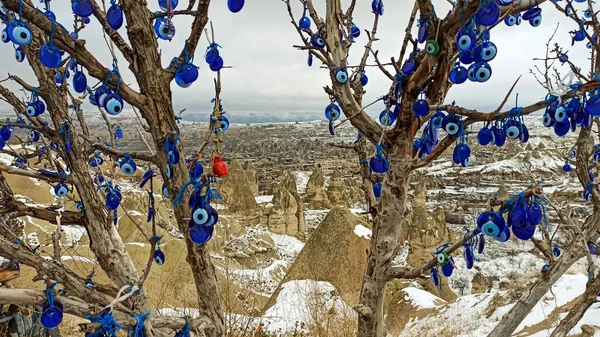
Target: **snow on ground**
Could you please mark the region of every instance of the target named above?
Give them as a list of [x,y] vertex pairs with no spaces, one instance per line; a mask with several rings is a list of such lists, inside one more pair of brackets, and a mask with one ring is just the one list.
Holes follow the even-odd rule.
[[402,289],[406,294],[404,299],[411,302],[415,307],[420,309],[427,308],[434,308],[446,303],[444,300],[424,290],[414,287],[409,287]]
[[256,202],[259,204],[263,203],[267,203],[271,202],[274,196],[272,195],[263,195],[255,197]]
[[362,237],[369,240],[371,239],[372,231],[372,230],[366,227],[361,224],[357,224],[354,229],[354,232],[357,236]]
[[296,257],[304,247],[304,243],[296,238],[290,236],[271,233],[269,233],[275,244],[278,252],[282,258],[282,259],[291,263]]
[[139,246],[140,247],[145,247],[146,245],[145,243],[133,242],[127,242],[126,244]]
[[310,323],[312,315],[317,307],[320,310],[334,311],[344,315],[349,314],[353,311],[337,294],[335,287],[328,282],[309,280],[295,280],[284,284],[281,291],[278,295],[275,305],[268,309],[264,316],[265,326],[268,331],[276,331],[280,329],[284,331],[293,331],[297,324],[302,323]]
[[64,232],[66,236],[66,240],[68,244],[73,244],[77,243],[86,232],[85,228],[81,226],[71,225],[73,226],[61,226],[61,228]]
[[97,262],[89,258],[78,256],[61,256],[61,260],[63,261],[70,260],[78,261],[90,263],[95,263]]
[[13,159],[14,158],[10,155],[4,153],[0,153],[0,163],[7,165],[9,165],[12,163]]
[[[509,311],[513,304],[497,308],[490,317],[486,317],[486,312],[496,292],[473,295],[468,295],[460,297],[454,302],[438,307],[439,312],[425,317],[417,321],[413,320],[407,324],[402,336],[437,337],[443,332],[447,335],[452,335],[460,337],[485,336],[494,328],[504,314]],[[534,308],[516,330],[515,335],[525,327],[534,325],[546,319],[554,309],[571,301],[585,291],[585,285],[587,281],[587,276],[583,274],[563,275],[552,288]],[[573,334],[581,333],[580,326],[586,324],[600,326],[600,305],[594,304],[572,332]],[[530,336],[543,337],[550,336],[552,329],[540,331]],[[418,300],[429,304],[422,295]],[[595,334],[600,337],[600,330]],[[497,294],[505,295],[504,291]]]
[[295,171],[297,172],[294,172],[296,182],[298,193],[302,194],[305,192],[307,185],[311,172],[299,171]]

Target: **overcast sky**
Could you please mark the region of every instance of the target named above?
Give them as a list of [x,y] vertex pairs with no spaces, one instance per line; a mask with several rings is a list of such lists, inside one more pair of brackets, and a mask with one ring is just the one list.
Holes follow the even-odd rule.
[[[222,46],[220,52],[226,64],[234,67],[222,71],[222,98],[225,109],[232,113],[262,112],[268,115],[296,111],[322,111],[329,101],[321,88],[330,81],[326,69],[319,68],[320,62],[316,59],[311,69],[306,64],[307,52],[294,49],[292,45],[300,43],[299,37],[290,22],[285,4],[278,0],[248,0],[240,13],[229,13],[225,0],[212,0],[209,15],[215,27],[216,42]],[[493,70],[492,78],[487,83],[473,83],[469,81],[453,87],[447,97],[447,103],[455,99],[458,105],[484,110],[495,109],[517,77],[523,75],[517,87],[521,104],[528,104],[543,98],[546,94],[528,71],[536,62],[532,58],[544,56],[546,42],[559,21],[561,26],[554,40],[569,50],[570,59],[588,70],[586,59],[590,54],[583,41],[572,47],[568,31],[578,28],[575,23],[556,10],[551,3],[543,3],[543,24],[536,28],[524,22],[519,26],[507,27],[503,23],[491,31],[491,39],[498,47],[498,55],[490,64]],[[384,61],[399,54],[406,24],[412,8],[412,0],[385,0],[385,13],[380,19],[378,34],[379,40],[373,47]],[[215,75],[202,58],[208,41],[202,36],[195,63],[200,69],[200,77],[191,87],[183,89],[172,83],[175,109],[186,108],[191,112],[211,111],[210,99],[214,96],[213,81]],[[110,54],[102,36],[102,29],[92,16],[92,22],[80,33],[80,38],[86,39],[89,50],[108,66],[110,62]],[[175,21],[177,31],[172,42],[160,41],[164,66],[180,52],[189,32],[191,17],[178,17]],[[14,59],[14,51],[10,44],[3,44],[0,50],[0,77],[4,78],[11,71],[34,84],[35,79],[26,62],[19,64]],[[391,82],[375,68],[367,68],[369,82],[366,88],[365,102],[369,102],[387,92]],[[354,22],[362,29],[370,29],[374,15],[370,8],[371,0],[358,0],[354,14]],[[67,28],[72,28],[70,1],[52,1],[52,8],[60,22]],[[351,51],[350,64],[356,64],[363,53],[366,36],[363,31]],[[446,0],[433,0],[437,14],[443,18],[451,7]],[[120,63],[125,82],[132,83],[133,78],[122,59]],[[299,0],[292,0],[296,20],[302,15],[302,8]],[[320,13],[324,16],[325,0],[314,0]],[[157,0],[149,0],[151,10],[158,10]],[[178,9],[187,7],[188,0],[180,0]],[[380,111],[382,107],[375,106],[370,112]],[[125,25],[119,31],[126,37]],[[350,0],[342,0],[345,9]],[[88,85],[97,83],[88,77]],[[7,105],[0,105],[0,110],[8,109]],[[567,66],[561,66],[562,71],[567,72]]]

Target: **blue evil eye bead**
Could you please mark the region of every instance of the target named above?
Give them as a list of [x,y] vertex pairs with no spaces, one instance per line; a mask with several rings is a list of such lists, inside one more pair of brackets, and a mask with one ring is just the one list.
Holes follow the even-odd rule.
[[34,102],[34,104],[36,107],[37,111],[37,115],[40,115],[44,113],[46,109],[46,107],[44,103],[40,100],[38,100]]
[[19,20],[14,20],[15,24],[7,26],[8,31],[7,32],[9,37],[11,41],[17,45],[22,46],[28,45],[32,40],[32,33],[29,27],[23,22]]
[[164,184],[163,183],[162,189],[163,190],[161,190],[164,197],[169,198],[169,192],[167,186]]
[[364,71],[363,70],[361,77],[360,82],[363,87],[367,85],[368,83],[368,78]]
[[354,39],[358,38],[359,37],[361,33],[360,29],[356,25],[353,21],[351,24],[350,31],[350,37]]
[[219,56],[215,59],[217,60],[213,63],[209,64],[209,68],[214,72],[218,72],[223,66],[223,60],[221,56]]
[[493,25],[499,20],[501,12],[499,5],[495,1],[491,1],[480,7],[480,8],[476,14],[475,18],[477,23],[482,26],[488,27]]
[[423,24],[419,26],[418,32],[418,36],[417,36],[419,44],[420,43],[422,43],[426,41],[428,36],[428,25],[427,23],[423,23]]
[[429,112],[429,105],[426,99],[419,99],[414,103],[413,108],[413,112],[417,117],[421,118],[426,116]]
[[549,127],[553,126],[555,122],[550,113],[546,112],[543,116],[543,124],[545,127]]
[[225,116],[221,116],[220,115],[219,120],[217,124],[218,124],[218,128],[221,129],[222,132],[226,131],[229,127],[229,121]]
[[170,9],[173,10],[177,8],[179,0],[158,0],[159,7],[160,7],[162,11],[167,11],[169,8],[169,2],[170,4]]
[[512,15],[511,15],[504,19],[505,24],[510,27],[516,25],[517,21],[517,20],[516,16]]
[[40,317],[40,323],[47,329],[51,329],[55,328],[60,325],[63,319],[63,305],[55,299],[52,306],[48,303],[45,304],[42,310],[42,313]]
[[311,21],[309,17],[305,16],[303,16],[299,21],[299,26],[301,29],[305,29],[305,30],[309,29],[311,25]]
[[404,75],[408,75],[410,74],[416,69],[417,65],[416,61],[412,58],[410,58],[406,60],[401,69],[402,73],[406,74]]
[[103,86],[98,87],[94,93],[95,100],[96,104],[102,107],[103,107],[107,97],[112,93],[111,89],[106,86],[102,85]]
[[498,0],[496,1],[499,5],[506,6],[511,5],[513,1],[514,0]]
[[510,238],[511,234],[508,226],[505,226],[504,229],[495,236],[494,235],[494,240],[498,241],[499,242],[507,242]]
[[4,126],[0,128],[0,138],[4,140],[4,141],[8,141],[12,136],[13,131],[12,127],[8,126]]
[[440,277],[437,269],[433,268],[432,268],[430,272],[432,282],[437,288],[439,285]]
[[193,83],[188,83],[182,80],[182,79],[180,75],[182,75],[178,72],[176,72],[175,77],[175,81],[178,86],[182,88],[187,88],[191,86],[192,84]]
[[122,99],[118,94],[114,93],[109,95],[104,99],[104,108],[108,114],[113,115],[117,115],[121,113],[123,109],[123,104],[124,104]]
[[477,135],[478,142],[480,145],[485,146],[491,143],[492,139],[492,130],[486,127],[483,127],[478,133],[478,137]]
[[436,41],[432,39],[433,40],[428,40],[425,46],[425,50],[427,54],[432,55],[436,55],[439,53],[440,49],[439,45]]
[[466,264],[467,269],[472,269],[474,264],[474,256],[472,248],[468,247],[470,246],[465,246],[464,249],[464,253],[463,253]]
[[498,147],[500,147],[504,145],[506,141],[506,134],[503,128],[499,127],[493,129],[494,137],[493,137],[495,145]]
[[595,254],[596,252],[596,247],[590,243],[588,243],[588,247],[591,254]]
[[529,21],[530,25],[534,27],[538,27],[542,22],[542,16],[540,13],[539,15],[535,17],[530,20]]
[[532,7],[534,8],[531,8],[522,14],[522,19],[525,20],[530,20],[536,17],[541,14],[541,8],[537,7]]
[[325,116],[327,120],[334,121],[338,120],[341,114],[341,112],[339,106],[335,104],[331,104],[326,107],[325,112]]
[[371,7],[373,12],[374,13],[381,16],[382,15],[384,14],[384,9],[383,0],[373,0],[372,3]]
[[312,53],[309,52],[308,55],[307,64],[310,68],[312,66],[313,62],[313,57]]
[[476,40],[476,38],[475,34],[472,29],[462,28],[458,33],[456,39],[456,45],[459,50],[463,52],[467,52],[471,50],[475,44]]
[[461,84],[465,82],[467,80],[468,76],[468,72],[466,68],[462,66],[458,65],[451,70],[451,71],[449,75],[450,81],[455,84]]
[[154,261],[159,265],[163,265],[165,261],[165,256],[162,250],[158,249],[154,251],[153,257]]
[[33,103],[28,103],[28,105],[26,109],[26,112],[29,117],[34,117],[38,115],[37,110],[37,108],[35,104]]
[[63,78],[61,74],[57,72],[55,75],[55,82],[58,84],[56,85],[61,84],[62,84],[63,80]]
[[443,112],[439,111],[438,111],[432,115],[431,120],[432,126],[437,129],[442,128],[443,123],[445,116]]
[[57,197],[64,197],[68,194],[69,190],[67,185],[65,183],[61,182],[54,187],[54,192]]
[[87,79],[84,73],[79,71],[77,71],[73,76],[72,83],[73,89],[78,93],[84,93],[87,88]]
[[529,132],[527,127],[525,124],[521,124],[521,127],[519,136],[519,140],[523,143],[527,143],[529,139]]
[[378,198],[381,196],[382,187],[382,183],[379,181],[373,184],[373,189],[374,195],[377,199]]
[[123,173],[127,175],[131,175],[135,173],[137,167],[134,160],[126,154],[124,158],[121,160],[120,164],[120,168]]
[[465,53],[460,53],[459,58],[460,63],[467,65],[472,63],[474,62],[473,53],[471,52],[463,52]]
[[568,164],[568,160],[563,166],[563,171],[567,173],[571,171],[571,167],[569,163]]
[[82,211],[84,210],[84,206],[82,202],[83,201],[77,201],[76,206],[76,207],[78,211]]
[[520,133],[520,130],[518,125],[515,125],[519,122],[515,123],[505,124],[505,132],[507,137],[511,139],[515,139],[519,137]]
[[478,64],[476,63],[472,63],[469,67],[467,71],[468,75],[468,79],[472,82],[477,82],[476,78],[475,77],[475,70]]
[[505,225],[505,221],[499,213],[494,212],[490,212],[488,220],[481,226],[481,230],[484,234],[492,237],[497,236],[500,232],[504,230]]
[[346,69],[344,68],[337,70],[335,76],[337,81],[342,84],[346,83],[348,79],[348,75]]
[[171,163],[168,163],[166,167],[166,174],[168,179],[172,179],[173,177],[174,172],[173,171],[173,167]]
[[562,106],[561,106],[557,108],[554,115],[554,120],[555,118],[556,122],[563,122],[568,117],[567,114],[566,109]]
[[62,59],[60,51],[57,47],[49,43],[43,45],[40,49],[38,54],[39,58],[43,65],[51,69],[57,68],[60,64]]
[[167,156],[168,163],[172,164],[176,164],[179,162],[180,158],[180,154],[177,148],[173,148],[172,150],[168,151]]
[[212,206],[208,205],[207,205],[205,209],[206,209],[208,216],[209,217],[207,223],[203,226],[212,226],[216,225],[219,219],[218,213]]
[[589,11],[589,7],[588,9],[584,10],[583,16],[588,19],[592,17],[592,14],[590,10]]
[[515,13],[516,20],[517,18],[516,25],[520,25],[522,22],[522,17],[521,13],[517,13],[516,15]]
[[119,4],[113,3],[107,11],[106,15],[106,19],[108,24],[113,30],[117,30],[122,26],[124,19],[123,11],[121,6]]
[[486,62],[482,62],[477,64],[476,65],[474,71],[474,75],[473,75],[477,82],[483,83],[490,79],[490,78],[492,74],[492,70],[488,63]]
[[497,49],[494,43],[489,41],[484,43],[481,46],[481,54],[480,54],[483,61],[487,62],[492,60],[496,57],[497,51]]
[[74,0],[76,1],[72,1],[72,10],[76,15],[80,17],[87,18],[93,14],[93,10],[94,10],[91,0]]
[[187,63],[181,67],[177,72],[179,72],[182,80],[187,83],[192,83],[197,80],[199,74],[198,73],[198,68],[192,64],[191,63]]
[[8,33],[6,29],[3,29],[0,35],[0,38],[2,42],[7,43],[11,40],[10,39]]
[[90,159],[89,163],[92,168],[95,168],[102,164],[102,163],[99,162],[99,157],[98,157],[95,156]]
[[557,245],[555,243],[554,246],[552,253],[553,251],[553,256],[555,257],[559,257],[561,255],[561,251]]
[[527,218],[526,220],[529,225],[533,225],[534,226],[542,222],[543,216],[543,210],[539,203],[535,202],[532,202],[527,208]]
[[325,41],[322,35],[318,34],[315,34],[311,37],[310,42],[313,47],[321,49],[325,47],[326,45]]
[[203,244],[207,242],[211,239],[214,230],[214,226],[201,226],[196,224],[192,221],[190,221],[190,237],[193,242],[197,244]]
[[172,25],[169,26],[167,19],[163,17],[164,18],[157,18],[154,25],[154,29],[156,36],[160,39],[165,40],[169,40],[169,36],[170,37],[172,38],[175,34],[175,27]]
[[442,266],[442,271],[443,275],[447,277],[451,277],[452,274],[454,269],[454,261],[452,257],[450,257],[449,261],[446,265]]
[[238,12],[243,8],[245,1],[246,0],[228,0],[227,5],[228,5],[228,9],[233,13],[237,13]]
[[32,142],[38,142],[40,139],[40,134],[39,132],[35,130],[31,130],[29,135]]
[[380,113],[379,117],[379,121],[382,125],[391,126],[395,121],[397,116],[391,111],[390,110],[388,114],[388,110],[384,110]]
[[18,47],[15,51],[15,57],[16,61],[20,63],[24,61],[25,59],[25,54],[21,47]]
[[376,155],[370,159],[369,165],[373,172],[379,173],[382,174],[388,171],[389,167],[389,164],[383,155]]
[[121,200],[120,196],[119,195],[116,191],[111,191],[107,193],[106,192],[105,202],[106,200],[106,205],[109,210],[116,210],[120,204]]
[[0,150],[4,148],[6,144],[5,140],[4,139],[0,137]]
[[205,60],[207,64],[211,64],[217,61],[217,59],[219,56],[218,45],[214,44],[210,46],[207,49],[205,56]]

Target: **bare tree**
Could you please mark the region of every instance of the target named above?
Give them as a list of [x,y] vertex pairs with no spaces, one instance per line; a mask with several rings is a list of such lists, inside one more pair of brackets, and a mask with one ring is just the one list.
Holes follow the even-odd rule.
[[[336,109],[344,114],[346,118],[358,131],[360,136],[356,146],[361,162],[361,174],[369,212],[373,218],[373,233],[367,259],[359,302],[355,309],[359,314],[357,336],[385,336],[384,307],[385,286],[391,279],[421,277],[438,264],[435,259],[419,268],[393,265],[393,261],[400,247],[398,240],[406,210],[406,201],[412,171],[428,165],[457,140],[457,135],[448,135],[428,148],[419,145],[418,131],[429,128],[428,122],[436,113],[443,112],[457,116],[458,123],[463,126],[505,119],[512,109],[502,110],[514,87],[515,83],[497,109],[489,112],[481,112],[454,104],[443,104],[453,82],[448,80],[459,55],[457,37],[478,13],[494,6],[494,1],[484,2],[473,0],[451,2],[454,8],[443,18],[437,16],[431,0],[416,0],[401,44],[398,58],[392,57],[389,62],[382,61],[374,48],[379,20],[383,14],[383,0],[372,0],[374,16],[372,28],[366,31],[368,39],[359,64],[347,64],[348,56],[355,43],[356,27],[351,20],[356,2],[352,0],[345,10],[339,0],[327,0],[325,18],[320,17],[311,0],[299,0],[304,7],[303,17],[294,17],[291,0],[283,0],[292,23],[303,43],[294,47],[309,53],[309,59],[318,59],[329,72],[331,81],[324,89],[330,100],[330,132],[335,132]],[[582,240],[574,240],[528,292],[527,291],[489,336],[509,336],[556,280],[575,262],[583,256]],[[381,126],[363,110],[370,105],[363,102],[364,89],[361,80],[369,58],[374,59],[375,65],[390,81],[390,88],[383,98],[386,108],[380,117]],[[590,182],[587,167],[593,151],[593,142],[589,127],[582,127],[577,144],[577,176],[585,189]],[[480,38],[504,19],[519,19],[521,14],[546,1],[540,0],[534,6],[528,2],[504,1],[498,17],[484,29],[480,25],[469,41]],[[600,195],[595,187],[590,190],[593,197],[594,211],[581,228],[586,241],[594,241],[598,238],[599,214],[596,210]],[[564,100],[581,96],[597,88],[599,83],[591,77],[580,77],[581,85],[575,90],[562,91],[555,99]],[[382,171],[372,165],[360,139],[366,139],[377,146],[376,164],[386,162]],[[548,99],[521,107],[520,116],[527,115],[547,107]],[[382,186],[376,185],[380,198],[375,198],[372,185],[377,181],[370,169],[383,177]],[[421,36],[415,39],[410,33],[418,13]],[[448,254],[464,246],[465,239],[443,250]],[[541,187],[526,189],[526,195],[542,194]],[[586,32],[586,36],[597,55],[597,42]],[[548,257],[552,254],[535,241],[537,247]],[[596,26],[596,16],[584,24]],[[426,41],[426,47],[420,50],[417,43]],[[426,96],[426,105],[418,98],[422,93]],[[415,108],[430,107],[423,113]],[[534,16],[530,24],[539,25]],[[393,116],[396,123],[385,122]],[[595,59],[592,73],[597,68]]]
[[[215,78],[216,93],[213,114],[203,142],[195,149],[184,149],[178,139],[179,129],[173,103],[170,83],[194,55],[208,19],[210,0],[190,1],[187,8],[174,10],[175,1],[163,1],[166,7],[163,12],[151,13],[145,0],[111,2],[111,7],[119,5],[126,21],[123,28],[115,30],[115,21],[107,22],[107,3],[87,0],[74,1],[73,6],[92,6],[93,13],[110,42],[114,63],[108,69],[86,47],[86,41],[77,38],[78,31],[85,28],[85,19],[76,15],[74,21],[75,32],[69,33],[48,11],[48,0],[45,11],[35,8],[31,0],[7,0],[2,3],[8,11],[4,16],[7,24],[16,18],[29,27],[32,41],[19,47],[36,76],[38,84],[32,86],[13,74],[8,78],[19,84],[30,96],[37,95],[44,101],[48,112],[42,116],[26,115],[28,105],[6,87],[0,85],[0,98],[9,103],[26,123],[2,122],[0,126],[21,127],[41,135],[40,142],[45,142],[44,153],[32,152],[25,147],[16,151],[9,146],[1,152],[15,156],[16,166],[0,165],[0,182],[2,201],[0,213],[12,217],[27,215],[62,226],[79,225],[86,228],[92,250],[100,266],[114,284],[86,286],[86,279],[61,266],[59,244],[55,245],[54,261],[48,261],[34,253],[27,243],[18,240],[2,226],[0,238],[0,255],[34,268],[38,273],[37,280],[60,280],[68,295],[57,296],[66,312],[82,317],[97,313],[111,302],[107,298],[116,298],[121,287],[140,287],[140,292],[124,301],[125,306],[114,306],[113,315],[124,328],[140,324],[132,315],[151,313],[145,320],[146,327],[181,329],[187,324],[183,318],[158,317],[142,286],[152,264],[157,237],[147,235],[152,247],[148,264],[140,276],[113,222],[113,212],[108,209],[102,191],[98,192],[88,164],[96,151],[107,153],[115,161],[126,156],[159,172],[173,202],[181,192],[182,203],[175,203],[173,210],[179,231],[184,235],[187,248],[187,260],[193,272],[201,316],[190,322],[191,327],[209,336],[223,336],[224,322],[216,273],[205,244],[197,244],[191,239],[189,223],[192,211],[187,202],[192,189],[185,189],[190,178],[190,168],[183,159],[174,161],[163,147],[168,142],[180,154],[202,152],[214,134],[218,144],[221,129],[220,80]],[[101,82],[139,113],[144,122],[142,126],[156,151],[140,152],[127,152],[116,149],[113,127],[101,104],[98,104],[112,136],[108,145],[93,140],[94,134],[87,126],[81,107],[87,93],[75,98],[68,87],[65,74],[71,62],[75,62],[91,76]],[[41,207],[27,205],[15,199],[1,172],[30,177],[57,184],[73,185],[81,201],[82,212],[64,210],[60,207]],[[182,15],[190,16],[194,19],[182,53],[166,68],[162,67],[154,23],[161,19],[159,33],[170,39],[173,20]],[[21,289],[0,289],[2,303],[27,304],[41,306],[45,300],[43,292]],[[49,44],[68,54],[57,67],[48,68],[39,57],[40,50]],[[119,67],[116,63],[116,52],[126,61],[126,66],[134,76],[138,91],[121,80]],[[39,157],[54,170],[28,169],[22,160]],[[211,170],[198,179],[201,183],[214,179],[215,175]],[[82,327],[88,332],[99,328],[96,322]],[[56,77],[60,75],[65,81],[57,85]],[[150,331],[146,333],[165,334],[160,330]],[[211,159],[211,168],[220,165]],[[216,158],[221,153],[214,153],[210,158]],[[204,187],[202,194],[211,192]],[[54,160],[56,154],[61,160]]]

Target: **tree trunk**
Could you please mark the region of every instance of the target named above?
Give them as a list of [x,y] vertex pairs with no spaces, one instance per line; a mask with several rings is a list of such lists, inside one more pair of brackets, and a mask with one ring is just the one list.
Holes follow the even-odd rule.
[[[116,228],[112,223],[112,218],[96,190],[87,166],[87,156],[79,139],[75,134],[75,129],[71,126],[70,131],[71,152],[66,152],[65,147],[65,138],[63,134],[56,137],[54,141],[61,144],[61,154],[71,171],[71,177],[85,208],[83,226],[85,226],[90,237],[90,248],[96,257],[100,265],[107,275],[118,287],[135,284],[139,282],[137,270]],[[34,25],[30,25],[34,38],[30,44],[25,49],[27,59],[39,82],[40,94],[46,103],[55,130],[59,130],[62,123],[73,123],[69,116],[69,106],[66,93],[59,91],[55,82],[55,71],[42,65],[38,56],[39,50],[44,40],[42,31]],[[145,292],[133,298],[137,309],[141,312],[153,311],[150,302]]]
[[357,310],[359,314],[357,337],[381,337],[386,335],[384,315],[384,302],[386,285],[389,280],[388,271],[397,252],[399,234],[406,209],[406,200],[410,175],[410,169],[412,161],[411,148],[408,144],[413,144],[409,132],[400,132],[397,142],[387,155],[390,166],[389,172],[384,181],[378,211],[374,220],[373,233],[370,246],[367,255],[367,262]]
[[549,337],[564,337],[571,331],[580,320],[591,305],[596,302],[596,300],[600,291],[600,276],[597,276],[594,281],[587,284],[586,290],[577,304],[571,309],[569,313],[560,323]]

